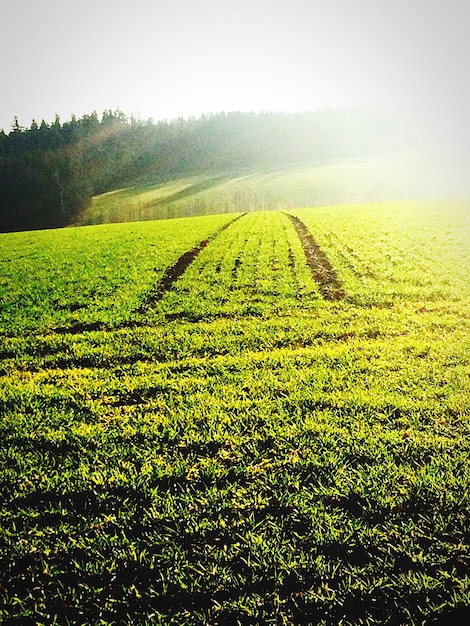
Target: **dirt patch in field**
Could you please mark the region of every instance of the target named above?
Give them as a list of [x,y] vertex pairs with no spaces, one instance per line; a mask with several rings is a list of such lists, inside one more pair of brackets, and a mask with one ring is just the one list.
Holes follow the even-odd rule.
[[303,247],[307,263],[311,271],[313,277],[319,286],[320,293],[325,300],[332,301],[337,301],[345,298],[346,294],[340,282],[334,269],[326,256],[305,225],[300,219],[293,215],[285,213],[293,223]]
[[159,281],[145,299],[137,311],[140,313],[144,313],[158,302],[163,297],[166,292],[170,290],[174,282],[181,277],[189,266],[197,257],[202,250],[217,236],[245,214],[237,216],[237,217],[223,226],[211,236],[201,242],[196,246],[179,257],[175,264],[167,268]]
[[232,268],[232,277],[235,281],[236,280],[238,273],[238,269],[239,267],[242,263],[241,259],[238,257],[237,257],[234,262],[234,266]]

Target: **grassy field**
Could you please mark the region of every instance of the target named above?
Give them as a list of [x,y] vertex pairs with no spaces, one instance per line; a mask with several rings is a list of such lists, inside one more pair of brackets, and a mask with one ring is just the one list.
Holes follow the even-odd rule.
[[306,226],[328,261],[342,289],[328,300],[317,272],[315,281],[294,222],[283,211],[257,211],[148,222],[0,235],[0,352],[0,622],[7,624],[465,624],[470,616],[470,482],[468,468],[470,445],[470,245],[469,200],[436,200],[290,209]]
[[293,208],[415,199],[454,195],[467,196],[470,192],[467,169],[462,173],[462,166],[417,154],[408,154],[389,158],[375,158],[337,162],[314,166],[255,172],[230,173],[216,176],[207,174],[163,182],[147,179],[134,186],[95,197],[90,205],[77,222],[82,225],[147,220],[238,212],[266,210],[284,210]]

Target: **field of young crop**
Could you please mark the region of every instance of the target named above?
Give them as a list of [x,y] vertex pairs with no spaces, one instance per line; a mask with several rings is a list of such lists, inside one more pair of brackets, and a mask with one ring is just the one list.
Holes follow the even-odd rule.
[[227,214],[171,220],[0,235],[0,624],[205,624],[209,625],[288,624],[354,625],[367,624],[467,624],[470,618],[470,221],[470,201],[435,200]]

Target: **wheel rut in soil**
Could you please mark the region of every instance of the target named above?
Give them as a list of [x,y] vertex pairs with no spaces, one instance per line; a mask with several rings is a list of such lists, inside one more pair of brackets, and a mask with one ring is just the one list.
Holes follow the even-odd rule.
[[338,278],[336,273],[329,260],[303,222],[295,216],[289,213],[285,213],[293,223],[302,245],[305,255],[307,263],[314,279],[317,283],[321,294],[324,299],[328,301],[337,301],[345,298],[346,294]]
[[138,309],[138,313],[145,313],[163,298],[162,297],[170,290],[174,282],[180,278],[189,266],[197,257],[202,250],[222,232],[239,219],[245,215],[245,212],[223,226],[210,236],[202,241],[197,245],[180,256],[174,264],[166,269],[158,282],[148,294]]

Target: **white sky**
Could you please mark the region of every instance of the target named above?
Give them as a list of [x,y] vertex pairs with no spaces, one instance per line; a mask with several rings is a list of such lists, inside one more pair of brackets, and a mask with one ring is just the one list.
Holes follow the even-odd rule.
[[64,122],[71,116],[117,108],[141,118],[167,119],[223,110],[284,111],[368,103],[413,103],[431,111],[455,129],[465,124],[470,112],[469,62],[470,58],[469,0],[82,0],[0,0],[0,127],[9,132],[14,115],[18,115],[20,124],[29,127],[33,118],[52,122],[57,112]]

